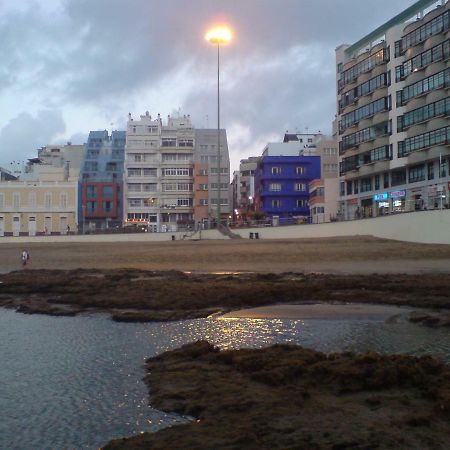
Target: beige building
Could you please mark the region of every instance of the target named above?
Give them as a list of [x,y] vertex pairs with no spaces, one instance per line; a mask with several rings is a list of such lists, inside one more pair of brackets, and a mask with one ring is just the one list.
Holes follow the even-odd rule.
[[341,45],[336,49],[337,103],[338,136],[340,159],[340,213],[344,219],[354,219],[415,210],[442,208],[448,206],[450,142],[450,100],[447,93],[450,82],[449,58],[450,54],[450,4],[444,0],[420,0],[352,45]]
[[[56,158],[58,162],[56,167],[50,164],[44,164],[39,157],[29,161],[23,174],[16,180],[0,181],[0,236],[47,235],[65,234],[76,231],[77,217],[79,167],[70,167],[70,162]],[[78,156],[81,146],[72,146]],[[66,157],[70,157],[70,151],[67,151]]]

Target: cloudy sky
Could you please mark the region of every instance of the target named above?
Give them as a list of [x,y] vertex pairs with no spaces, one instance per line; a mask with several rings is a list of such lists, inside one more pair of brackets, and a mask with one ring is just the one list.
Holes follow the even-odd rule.
[[20,0],[0,0],[0,165],[9,169],[12,162],[35,156],[37,148],[48,144],[65,142],[84,143],[90,129],[125,129],[128,111],[136,118],[147,110],[153,115],[190,114],[196,127],[216,127],[216,50],[204,40],[205,32],[211,24],[227,22],[234,30],[234,42],[221,50],[221,125],[227,129],[233,171],[237,168],[240,159],[261,153],[265,143],[280,140],[286,130],[330,133],[335,111],[334,49],[342,43],[352,43],[414,3],[414,0],[273,0]]

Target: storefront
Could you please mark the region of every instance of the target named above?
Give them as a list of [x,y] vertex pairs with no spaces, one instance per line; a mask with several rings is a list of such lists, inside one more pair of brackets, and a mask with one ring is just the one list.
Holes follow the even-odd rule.
[[376,215],[384,215],[392,213],[402,212],[406,211],[406,190],[397,190],[397,191],[378,193],[374,195],[373,199],[375,203]]

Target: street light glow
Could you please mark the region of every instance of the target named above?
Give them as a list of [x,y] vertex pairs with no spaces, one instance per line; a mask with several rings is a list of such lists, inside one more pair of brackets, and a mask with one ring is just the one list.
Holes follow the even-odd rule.
[[218,26],[211,29],[206,33],[205,38],[207,41],[213,44],[225,44],[229,43],[232,37],[232,33],[230,29],[226,26]]

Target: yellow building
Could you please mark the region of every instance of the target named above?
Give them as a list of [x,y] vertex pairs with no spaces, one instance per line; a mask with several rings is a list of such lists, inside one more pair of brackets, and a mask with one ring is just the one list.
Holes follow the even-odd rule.
[[76,232],[78,193],[78,170],[71,170],[67,167],[55,167],[48,165],[40,165],[30,174],[26,174],[18,180],[0,182],[0,236],[29,236],[49,234],[66,234],[70,232]]

